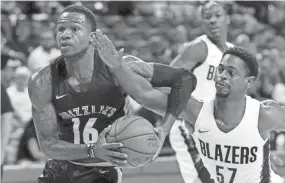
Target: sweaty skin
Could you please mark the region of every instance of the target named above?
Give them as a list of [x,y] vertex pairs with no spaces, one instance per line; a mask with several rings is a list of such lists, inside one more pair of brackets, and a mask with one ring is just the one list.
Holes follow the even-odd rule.
[[85,22],[85,17],[84,15],[74,16],[71,14],[68,13],[70,12],[65,12],[65,14],[64,12],[58,21],[58,24],[70,21],[75,23],[84,24]]

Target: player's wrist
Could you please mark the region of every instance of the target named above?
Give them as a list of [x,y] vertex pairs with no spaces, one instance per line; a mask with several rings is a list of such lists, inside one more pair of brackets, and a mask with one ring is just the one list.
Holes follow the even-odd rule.
[[94,147],[95,143],[89,143],[91,144],[86,144],[86,146],[87,154],[88,158],[95,158],[95,151]]

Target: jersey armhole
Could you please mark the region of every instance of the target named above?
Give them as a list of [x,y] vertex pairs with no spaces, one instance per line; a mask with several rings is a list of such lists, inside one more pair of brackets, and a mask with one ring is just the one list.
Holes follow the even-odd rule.
[[[262,110],[261,112],[262,106],[264,104],[260,103],[260,107],[258,116],[257,129],[259,135],[261,139],[265,142],[268,140],[269,140],[269,136],[268,137],[264,139],[262,134],[260,130],[261,115]],[[267,134],[269,135],[271,134]]]
[[[60,66],[61,57],[59,57],[51,64],[50,65],[51,81],[51,93],[52,99],[51,97],[51,102],[54,104],[57,92],[56,90],[56,86],[59,81],[59,71],[60,73],[59,69],[63,69],[64,68],[59,68]],[[63,76],[66,73],[62,73]],[[62,71],[60,72],[65,72],[63,71]]]

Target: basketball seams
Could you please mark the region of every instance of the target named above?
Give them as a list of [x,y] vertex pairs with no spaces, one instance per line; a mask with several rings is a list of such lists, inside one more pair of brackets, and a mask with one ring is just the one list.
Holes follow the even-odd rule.
[[153,156],[155,154],[153,153],[142,153],[144,152],[137,151],[128,147],[123,147],[120,149],[127,149],[137,153],[145,155],[149,155]]
[[117,131],[117,124],[119,120],[118,119],[115,123],[115,134],[116,135],[112,136],[108,134],[108,136],[117,138],[114,136],[117,136],[124,132],[124,131],[128,126],[134,122],[139,120],[143,118],[138,118],[132,121],[123,128],[120,133],[117,134],[116,131],[117,133],[116,129]]
[[[149,138],[153,139],[157,135],[153,129],[153,125],[147,120],[139,116],[126,116],[117,120],[112,124],[112,128],[116,128],[110,131],[107,135],[106,140],[111,142],[115,140],[115,143],[121,143],[125,145],[123,147],[119,148],[119,152],[129,154],[129,158],[126,159],[130,167],[139,167],[144,165],[148,159],[152,157],[154,154],[153,150],[149,150],[152,152],[145,152],[145,148],[150,148],[146,143]],[[144,145],[137,144],[137,142],[141,143],[141,141]]]

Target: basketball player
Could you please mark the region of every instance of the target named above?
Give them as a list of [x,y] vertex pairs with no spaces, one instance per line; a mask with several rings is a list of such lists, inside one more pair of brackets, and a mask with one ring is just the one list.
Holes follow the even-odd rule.
[[[225,5],[221,2],[214,1],[210,1],[201,6],[202,25],[205,33],[206,34],[198,37],[189,43],[185,43],[183,48],[180,53],[170,64],[170,66],[192,70],[197,78],[197,85],[195,91],[191,94],[197,99],[204,99],[214,95],[216,91],[215,87],[214,76],[216,69],[220,62],[224,51],[229,47],[234,46],[227,42],[227,32],[230,21]],[[199,160],[199,156],[194,144],[194,141],[186,127],[184,122],[179,120],[174,124],[169,137],[172,148],[175,150],[178,163],[182,177],[185,183],[199,183],[197,182],[209,183],[213,181],[209,180],[209,175]]]
[[[200,155],[205,166],[215,183],[266,183],[279,181],[280,177],[271,177],[271,173],[269,157],[269,135],[271,130],[280,131],[285,131],[285,108],[273,101],[260,102],[246,95],[247,90],[251,87],[258,75],[259,70],[258,62],[254,55],[243,48],[238,47],[234,47],[226,50],[218,67],[215,79],[216,95],[211,98],[202,101],[191,97],[188,104],[180,117],[184,120],[191,122],[195,129],[193,136]],[[160,92],[156,96],[159,100],[163,108],[150,108],[154,111],[163,115],[166,107],[168,98],[167,94]],[[145,79],[139,78],[138,74],[146,78],[148,78],[152,75],[146,75],[149,71],[134,70],[138,75],[131,76],[136,77],[137,83],[145,87],[149,86],[149,82]]]
[[[107,67],[115,56],[101,45],[97,49],[93,47],[96,27],[94,14],[88,9],[79,5],[72,5],[65,8],[58,21],[56,32],[56,39],[62,55],[53,63],[33,75],[29,82],[29,93],[33,106],[32,111],[39,143],[43,152],[52,159],[47,162],[39,182],[57,183],[61,182],[68,183],[89,183],[93,182],[100,183],[121,182],[121,170],[115,166],[123,167],[127,165],[126,159],[128,155],[118,152],[118,148],[122,147],[122,143],[106,143],[105,136],[114,121],[124,115],[124,104],[127,93],[147,107],[155,101],[159,104],[155,97],[156,90],[144,90],[150,88],[130,87],[127,79],[123,81],[116,77],[121,71],[115,67]],[[150,82],[155,86],[168,86],[172,88],[169,98],[169,103],[164,120],[164,125],[156,129],[162,143],[164,139],[163,132],[169,132],[172,125],[185,106],[196,85],[196,79],[194,75],[185,69],[176,69],[161,65],[154,65],[152,69],[154,76]],[[167,77],[163,77],[164,68],[168,73]],[[99,34],[97,42],[101,40]],[[106,61],[105,57],[112,59]]]

